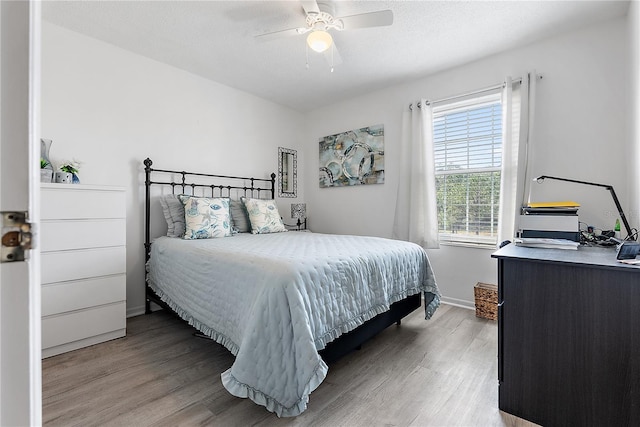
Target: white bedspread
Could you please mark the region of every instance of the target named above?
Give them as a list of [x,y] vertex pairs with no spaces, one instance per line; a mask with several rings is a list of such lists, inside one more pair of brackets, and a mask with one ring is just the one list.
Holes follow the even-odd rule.
[[247,397],[280,416],[296,416],[305,410],[311,393],[325,378],[328,368],[318,353],[327,343],[388,309],[391,304],[413,294],[424,292],[427,301],[426,318],[430,317],[439,305],[440,295],[425,251],[417,245],[401,241],[371,237],[320,234],[304,232],[288,232],[262,235],[239,234],[232,237],[202,240],[186,240],[162,237],[153,241],[148,270],[148,283],[178,314],[198,329],[229,349],[237,357],[232,367],[222,374],[222,382],[229,392],[238,397]]

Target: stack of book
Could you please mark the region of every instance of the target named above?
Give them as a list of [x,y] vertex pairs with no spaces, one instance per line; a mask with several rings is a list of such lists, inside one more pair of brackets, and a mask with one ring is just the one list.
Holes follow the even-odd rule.
[[563,249],[578,250],[579,242],[563,239],[537,238],[516,238],[514,241],[516,246],[520,246],[536,248],[555,249]]
[[522,208],[522,213],[520,217],[518,237],[523,238],[558,239],[576,242],[580,241],[579,223],[577,211],[580,205],[572,201],[562,201],[560,202],[541,202],[531,203]]

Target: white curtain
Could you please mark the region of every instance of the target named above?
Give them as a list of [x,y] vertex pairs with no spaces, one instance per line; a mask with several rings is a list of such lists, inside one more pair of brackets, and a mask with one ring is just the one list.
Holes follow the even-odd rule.
[[528,73],[525,84],[523,80],[523,86],[521,89],[523,93],[522,98],[522,115],[528,119],[522,121],[520,136],[524,143],[524,153],[520,157],[522,166],[524,164],[524,171],[523,175],[524,181],[521,187],[523,191],[521,195],[523,205],[530,203],[530,187],[533,179],[532,172],[536,170],[534,162],[535,157],[534,152],[535,145],[533,144],[534,134],[533,134],[535,119],[535,105],[537,85],[537,80],[541,77],[534,70]]
[[[532,112],[530,105],[529,76],[524,76],[521,84],[514,84],[510,77],[506,77],[502,95],[503,142],[501,184],[500,189],[500,206],[498,230],[498,244],[504,241],[513,239],[518,226],[521,205],[528,196],[528,175],[530,168],[528,164],[528,154],[531,130],[529,117]],[[535,81],[535,72],[533,78]]]
[[432,109],[427,100],[423,99],[418,102],[408,111],[403,113],[403,121],[399,181],[393,230],[393,238],[409,241],[420,245],[425,248],[439,248],[435,179],[435,173],[433,140]]

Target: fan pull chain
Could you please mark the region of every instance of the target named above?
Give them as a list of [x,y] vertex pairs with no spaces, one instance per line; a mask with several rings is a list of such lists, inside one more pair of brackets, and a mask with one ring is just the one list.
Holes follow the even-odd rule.
[[334,57],[335,47],[333,43],[332,42],[331,49],[331,67],[330,72],[333,73],[334,71]]
[[306,48],[305,50],[306,56],[306,68],[308,71],[309,67],[309,57],[308,53],[309,49],[308,45],[305,44]]

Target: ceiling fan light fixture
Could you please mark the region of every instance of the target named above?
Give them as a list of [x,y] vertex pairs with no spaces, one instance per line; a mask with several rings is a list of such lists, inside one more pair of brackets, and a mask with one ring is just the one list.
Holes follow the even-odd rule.
[[313,30],[307,37],[307,43],[310,48],[315,51],[321,53],[325,51],[330,48],[333,42],[332,36],[326,31],[322,30]]

